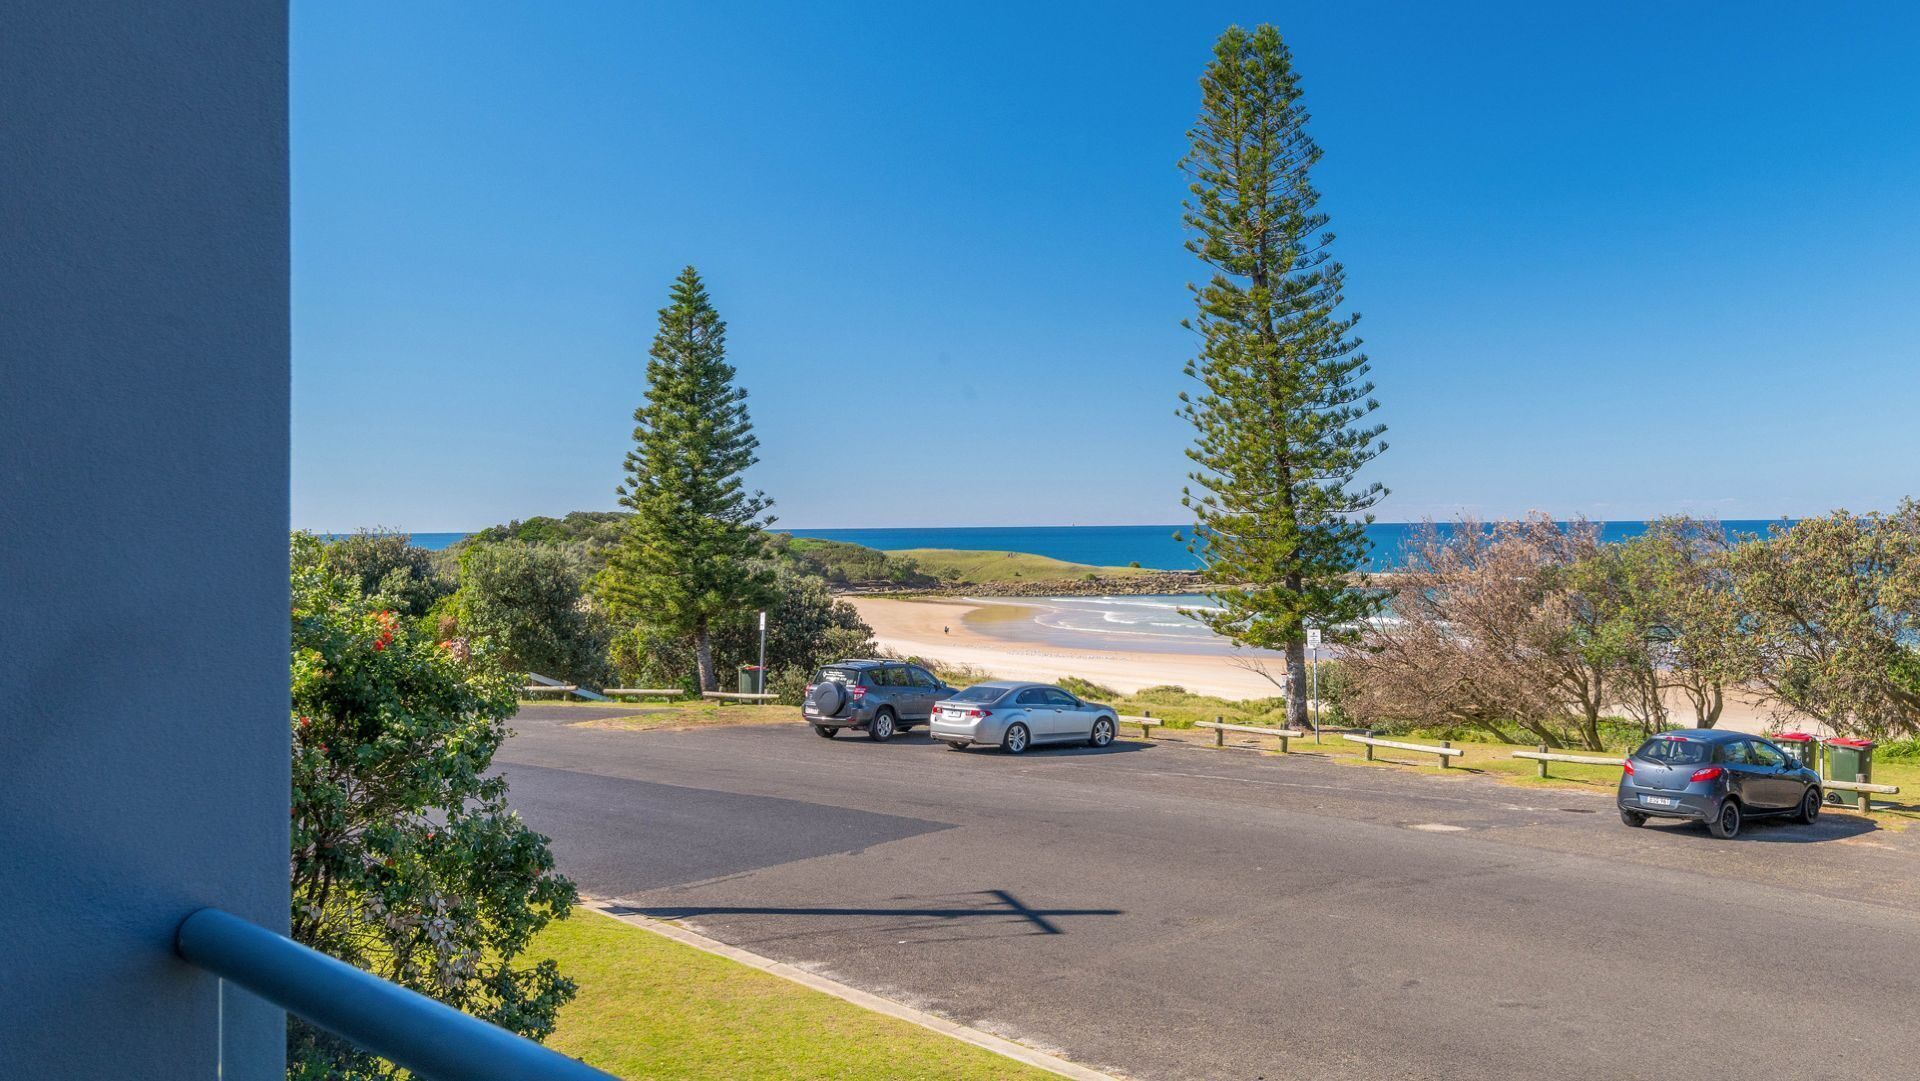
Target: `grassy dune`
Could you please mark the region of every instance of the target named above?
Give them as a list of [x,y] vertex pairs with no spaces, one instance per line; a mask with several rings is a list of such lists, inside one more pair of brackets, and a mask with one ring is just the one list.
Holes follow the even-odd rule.
[[889,553],[894,556],[909,559],[923,572],[945,580],[972,583],[1042,582],[1083,580],[1089,576],[1108,577],[1133,577],[1154,574],[1154,570],[1131,567],[1109,567],[1068,562],[1038,555],[1014,552],[937,549],[910,549]]

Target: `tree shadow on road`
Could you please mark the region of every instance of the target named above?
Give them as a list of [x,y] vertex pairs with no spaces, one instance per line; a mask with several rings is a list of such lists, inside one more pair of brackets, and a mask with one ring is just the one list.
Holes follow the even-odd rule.
[[1025,921],[1033,934],[1056,935],[1067,933],[1054,920],[1067,917],[1124,915],[1124,910],[1108,908],[1033,908],[1008,891],[996,889],[957,895],[957,903],[944,906],[914,905],[845,907],[823,906],[760,906],[704,905],[661,906],[634,905],[609,906],[608,911],[618,914],[635,914],[666,920],[738,915],[856,917],[907,917],[940,920],[992,919]]

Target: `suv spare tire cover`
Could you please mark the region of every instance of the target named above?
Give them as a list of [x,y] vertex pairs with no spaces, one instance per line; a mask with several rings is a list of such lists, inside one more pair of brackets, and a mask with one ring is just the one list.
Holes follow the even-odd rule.
[[808,703],[814,710],[823,715],[831,716],[837,713],[845,700],[846,690],[841,684],[829,680],[816,684],[808,696]]

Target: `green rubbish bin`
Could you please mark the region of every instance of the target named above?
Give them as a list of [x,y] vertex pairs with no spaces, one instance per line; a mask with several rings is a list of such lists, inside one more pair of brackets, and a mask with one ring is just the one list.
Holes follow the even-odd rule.
[[738,676],[739,684],[739,693],[746,694],[760,693],[760,679],[761,667],[754,665],[744,665],[739,668]]
[[[1872,753],[1876,745],[1872,740],[1843,737],[1832,737],[1822,741],[1826,747],[1827,775],[1831,780],[1871,782]],[[1837,791],[1828,791],[1827,798],[1830,803],[1843,803],[1850,794]]]

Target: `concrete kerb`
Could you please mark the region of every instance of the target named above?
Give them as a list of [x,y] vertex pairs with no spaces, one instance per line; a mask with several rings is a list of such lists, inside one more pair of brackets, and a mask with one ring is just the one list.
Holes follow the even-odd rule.
[[969,1026],[963,1025],[781,962],[714,940],[668,921],[657,920],[640,914],[615,911],[617,903],[607,899],[583,898],[578,906],[615,920],[802,985],[872,1011],[903,1020],[1028,1065],[1077,1081],[1127,1081],[1120,1076],[1104,1073]]

